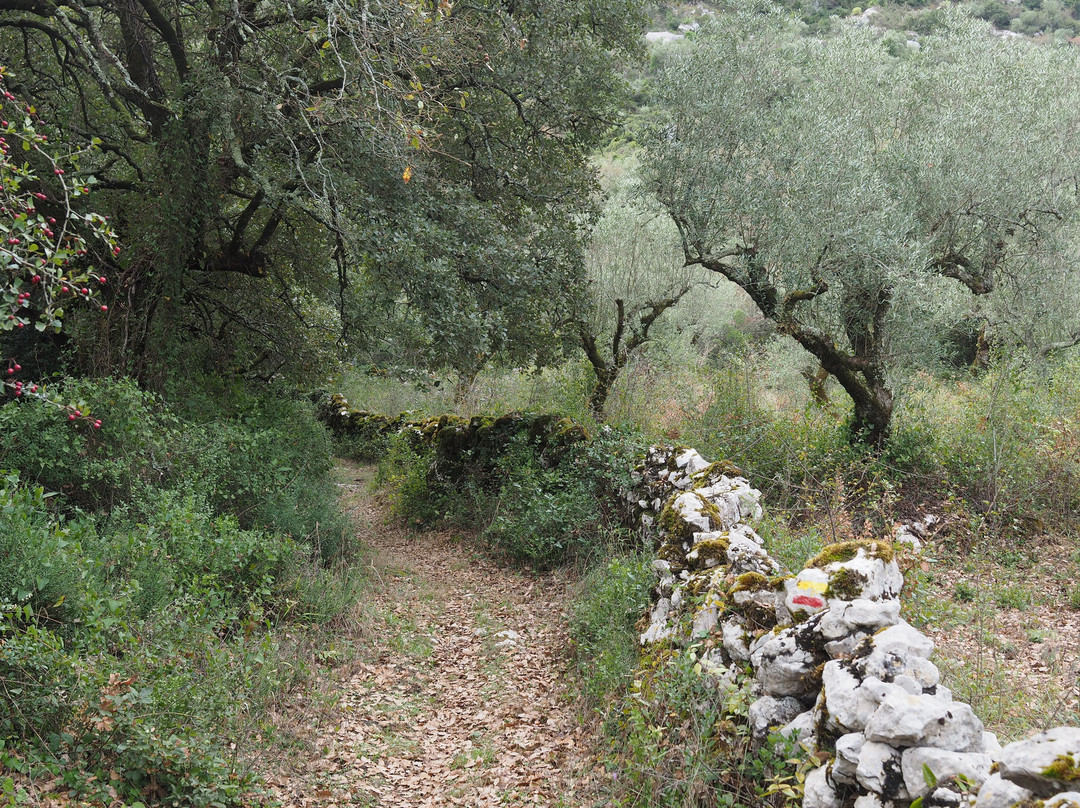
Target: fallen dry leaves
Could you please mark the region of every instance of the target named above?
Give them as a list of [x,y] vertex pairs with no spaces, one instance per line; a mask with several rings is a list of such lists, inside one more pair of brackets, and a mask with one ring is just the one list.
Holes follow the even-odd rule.
[[413,533],[390,525],[361,478],[345,492],[353,513],[368,527],[362,533],[374,549],[373,578],[377,583],[357,618],[376,624],[370,648],[348,665],[328,720],[310,735],[306,750],[266,777],[274,794],[286,807],[355,805],[424,808],[431,806],[585,806],[598,803],[595,786],[601,780],[589,750],[590,738],[566,675],[565,609],[570,582],[565,574],[536,575],[502,568],[450,533]]

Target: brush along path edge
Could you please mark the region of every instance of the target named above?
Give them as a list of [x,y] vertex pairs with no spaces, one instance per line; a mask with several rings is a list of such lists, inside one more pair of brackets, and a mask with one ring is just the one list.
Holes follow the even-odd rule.
[[346,668],[336,704],[290,768],[268,778],[282,806],[467,806],[586,806],[595,772],[567,674],[564,608],[572,583],[566,574],[533,574],[500,568],[451,532],[415,533],[390,524],[368,490],[369,469],[352,468],[355,482],[345,488],[346,505],[366,526],[361,535],[371,544],[373,589],[355,619],[372,627],[370,647]]

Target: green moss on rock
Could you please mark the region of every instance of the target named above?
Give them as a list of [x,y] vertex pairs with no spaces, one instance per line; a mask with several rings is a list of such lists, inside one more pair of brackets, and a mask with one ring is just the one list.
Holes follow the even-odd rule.
[[1041,772],[1042,775],[1054,779],[1065,782],[1069,782],[1080,780],[1080,763],[1075,757],[1065,754],[1057,756],[1054,762]]
[[750,591],[754,591],[772,589],[769,580],[766,576],[756,572],[748,572],[739,576],[732,587],[731,592]]
[[841,568],[830,576],[825,594],[826,598],[843,600],[847,601],[854,600],[860,597],[868,580],[865,574],[849,568]]
[[855,558],[861,548],[870,558],[877,558],[889,564],[894,558],[894,552],[891,542],[880,540],[859,540],[833,544],[829,545],[807,563],[807,568],[822,568],[834,563],[843,563]]

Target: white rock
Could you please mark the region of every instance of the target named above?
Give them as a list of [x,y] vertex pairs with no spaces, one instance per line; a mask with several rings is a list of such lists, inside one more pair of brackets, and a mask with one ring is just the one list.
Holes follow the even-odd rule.
[[1059,727],[1007,745],[1001,751],[999,762],[1000,772],[1003,777],[1033,792],[1035,796],[1043,799],[1067,790],[1071,784],[1067,781],[1046,776],[1043,772],[1064,757],[1072,760],[1075,766],[1080,766],[1080,727]]
[[1058,793],[1044,802],[1043,808],[1080,808],[1080,792],[1073,791]]
[[809,568],[801,571],[796,576],[785,581],[785,606],[791,614],[801,613],[809,615],[818,613],[828,607],[828,602],[825,597],[825,592],[828,587],[828,575],[824,570]]
[[688,449],[676,457],[675,462],[677,468],[683,470],[689,475],[693,475],[705,469],[710,465],[696,450]]
[[699,531],[710,531],[712,527],[710,518],[706,512],[702,501],[695,492],[687,492],[678,496],[672,504],[673,509],[687,523]]
[[812,749],[817,747],[816,731],[817,713],[813,709],[801,713],[779,730],[779,734],[790,740],[794,738],[800,744]]
[[929,659],[934,647],[933,641],[920,632],[904,620],[875,634],[872,641],[874,649],[883,653],[893,652],[903,655],[911,655]]
[[823,568],[833,580],[843,570],[843,574],[854,586],[856,581],[859,588],[858,598],[873,600],[891,599],[897,597],[903,584],[903,577],[895,560],[887,562],[876,556],[871,556],[864,547],[859,547],[854,557],[846,561],[827,564]]
[[796,699],[792,697],[777,698],[767,695],[760,698],[751,704],[748,711],[748,717],[753,737],[759,741],[763,740],[768,736],[770,729],[781,727],[799,715],[803,710],[802,704]]
[[856,769],[856,781],[865,788],[880,795],[884,801],[908,798],[901,767],[901,754],[899,750],[889,745],[870,741],[866,741],[861,748]]
[[826,611],[822,613],[818,623],[818,630],[826,641],[825,650],[834,658],[851,655],[862,640],[882,628],[899,623],[900,601],[896,599],[877,601],[859,599],[854,601],[830,600]]
[[692,631],[692,637],[695,639],[701,639],[710,635],[718,623],[718,610],[716,604],[707,604],[698,609],[693,618]]
[[814,676],[814,670],[821,660],[812,652],[799,646],[795,630],[790,627],[774,635],[751,654],[751,662],[756,674],[756,678],[766,694],[776,696],[805,696],[818,689],[819,683]]
[[982,723],[967,704],[945,700],[933,695],[913,695],[894,687],[866,723],[865,732],[868,740],[902,747],[925,746],[959,752],[982,752]]
[[918,536],[907,527],[905,526],[898,531],[894,538],[895,543],[907,546],[917,552],[922,549],[922,542]]
[[668,625],[668,616],[672,608],[671,600],[662,596],[653,609],[650,616],[650,624],[646,631],[640,635],[640,644],[644,645],[661,640],[673,634],[675,630]]
[[736,662],[745,662],[750,660],[751,652],[747,640],[747,626],[740,616],[734,616],[725,620],[721,626],[722,638],[722,644],[730,659]]
[[729,543],[726,555],[733,575],[740,575],[750,571],[769,576],[776,574],[779,570],[779,566],[767,553],[761,545],[761,540],[753,530],[742,525],[743,529],[734,529],[728,532],[728,539]]
[[940,680],[940,674],[936,666],[926,658],[893,646],[889,651],[875,647],[870,655],[858,661],[858,666],[865,676],[873,676],[887,682],[897,681],[901,678],[910,679],[918,684],[918,690],[910,692],[921,692],[925,689],[936,686]]
[[1004,750],[995,733],[984,731],[983,736],[983,746],[985,753],[989,755],[992,759],[996,761],[1000,758],[1000,753]]
[[854,808],[883,808],[883,804],[880,798],[874,794],[866,794],[857,798],[854,803]]
[[976,808],[1010,808],[1018,802],[1027,800],[1033,796],[1030,791],[1002,778],[1000,774],[995,772],[985,781],[979,790],[976,803]]
[[927,747],[918,747],[905,750],[902,756],[902,771],[906,787],[912,799],[930,792],[932,786],[927,785],[923,767],[927,766],[933,774],[937,784],[957,775],[964,775],[972,784],[979,786],[989,777],[992,760],[988,755],[980,753],[961,753]]
[[885,697],[894,690],[901,690],[895,686],[873,678],[860,680],[850,663],[838,660],[826,662],[822,677],[822,696],[827,714],[826,728],[833,732],[848,733],[862,731]]
[[838,782],[850,785],[856,785],[856,771],[860,754],[865,743],[865,737],[860,731],[843,735],[836,740],[835,747],[836,754],[831,771],[832,777]]
[[821,766],[809,772],[804,780],[804,793],[802,808],[840,808],[841,802],[835,790],[828,781],[828,774],[827,767]]

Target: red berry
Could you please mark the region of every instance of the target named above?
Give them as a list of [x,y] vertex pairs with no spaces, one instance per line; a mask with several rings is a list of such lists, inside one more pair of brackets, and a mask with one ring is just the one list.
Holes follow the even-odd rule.
[[66,286],[62,286],[61,288],[61,292],[64,293],[68,292],[68,287]]
[[21,365],[20,365],[16,363],[14,366],[14,370],[17,371],[21,371]]
[[31,279],[33,284],[38,284],[41,280],[41,276],[37,274],[35,274]]
[[14,375],[15,371],[14,368],[8,368],[7,373],[9,375]]
[[73,421],[76,419],[76,415],[74,414],[69,414],[68,419],[69,421]]
[[82,288],[81,290],[80,288],[80,293],[84,295],[88,295],[90,291],[86,288]]
[[103,305],[100,307],[102,312],[104,312],[108,311],[108,307],[107,305]]
[[106,277],[101,275],[98,279],[99,282],[103,284],[106,283]]

